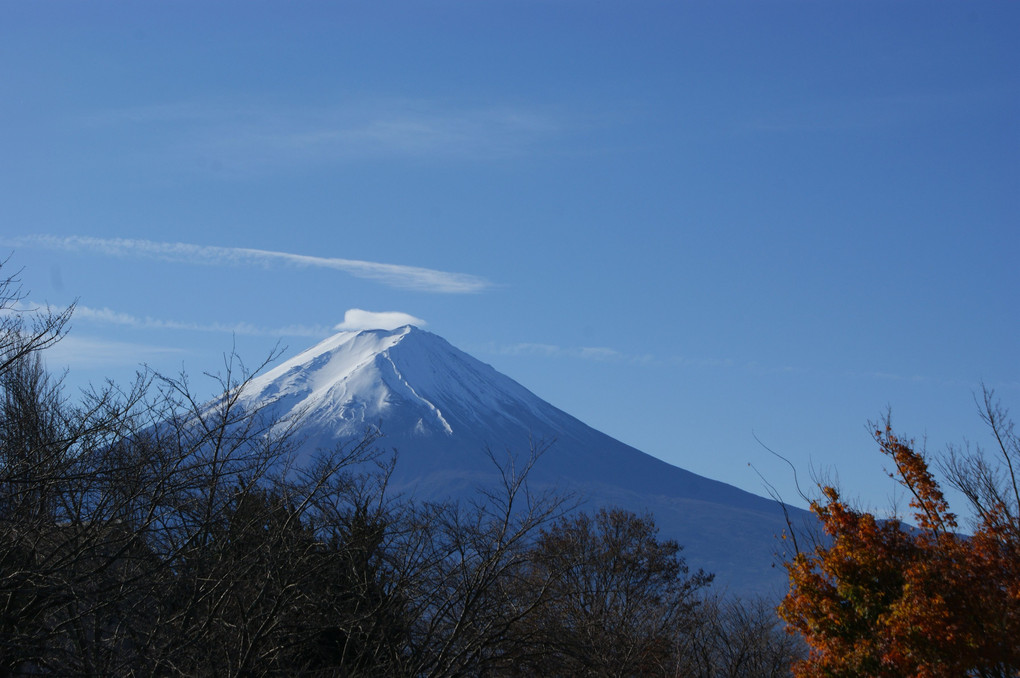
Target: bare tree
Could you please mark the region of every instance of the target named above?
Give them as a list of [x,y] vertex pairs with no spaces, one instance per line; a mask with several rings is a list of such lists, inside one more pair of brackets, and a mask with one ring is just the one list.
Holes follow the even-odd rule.
[[74,304],[60,311],[56,311],[31,305],[25,302],[26,294],[21,285],[17,273],[6,275],[2,273],[9,265],[9,258],[0,261],[0,373],[4,372],[22,357],[42,350],[56,343],[65,333],[74,309]]
[[1008,413],[995,396],[994,391],[986,387],[982,391],[982,397],[979,404],[979,414],[993,437],[994,446],[990,452],[977,445],[951,446],[938,460],[939,467],[950,483],[967,498],[979,522],[992,525],[1015,544],[1020,544],[1020,438]]
[[440,676],[549,674],[594,675],[675,675],[686,656],[701,653],[714,667],[765,667],[773,628],[762,608],[734,608],[698,598],[712,576],[689,572],[676,542],[658,539],[653,519],[613,509],[579,515],[564,497],[531,491],[526,478],[545,448],[537,444],[522,458],[491,454],[500,481],[466,502],[418,503],[387,493],[397,456],[380,452],[378,433],[312,453],[301,448],[300,420],[274,421],[244,404],[243,391],[268,361],[249,371],[235,354],[227,355],[211,401],[197,395],[186,375],[171,378],[147,371],[125,388],[111,383],[87,390],[71,403],[44,368],[41,353],[63,334],[70,314],[26,309],[16,279],[0,280],[0,674],[281,676],[286,675]]
[[545,448],[535,444],[521,467],[512,453],[502,462],[489,452],[501,479],[493,488],[480,489],[478,497],[465,505],[454,503],[404,505],[400,519],[394,522],[390,552],[394,558],[396,593],[405,604],[409,623],[403,675],[428,676],[484,675],[509,668],[518,656],[528,650],[526,639],[517,631],[545,599],[547,589],[529,576],[534,555],[532,548],[541,528],[560,518],[570,506],[566,498],[546,493],[533,494],[527,483],[527,475]]
[[534,634],[540,639],[542,652],[521,666],[525,672],[537,671],[544,674],[618,676],[647,675],[673,675],[676,634],[695,617],[699,603],[696,593],[713,579],[700,570],[690,574],[675,541],[659,540],[652,516],[641,516],[618,509],[600,509],[593,517],[582,513],[564,519],[541,534],[535,547],[535,567],[532,576],[551,591],[532,621]]
[[790,676],[791,663],[805,655],[806,650],[800,638],[787,632],[776,614],[774,603],[762,598],[747,600],[711,596],[703,600],[697,615],[686,623],[678,637],[675,676],[689,678],[742,678],[746,676],[765,678],[779,678]]
[[231,356],[219,385],[222,396],[210,404],[196,397],[184,376],[173,380],[149,373],[125,391],[111,383],[83,394],[76,405],[70,405],[42,366],[41,351],[61,337],[71,310],[55,315],[26,309],[13,277],[0,283],[0,510],[0,674],[46,671],[63,674],[259,674],[298,664],[293,649],[304,640],[302,612],[313,608],[314,580],[347,550],[346,544],[334,544],[332,553],[319,539],[320,514],[331,492],[333,505],[348,500],[350,469],[371,459],[373,437],[321,453],[316,461],[295,469],[291,430],[240,406],[239,396],[252,375]]

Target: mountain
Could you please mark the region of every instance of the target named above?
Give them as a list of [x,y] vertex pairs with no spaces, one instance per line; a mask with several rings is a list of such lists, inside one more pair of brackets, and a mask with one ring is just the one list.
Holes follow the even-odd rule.
[[[734,593],[777,596],[785,590],[785,574],[775,554],[782,548],[776,537],[786,528],[783,512],[775,502],[663,462],[598,431],[537,397],[523,386],[432,334],[410,325],[396,329],[338,333],[254,379],[244,397],[249,406],[262,406],[273,417],[303,416],[300,433],[310,450],[361,437],[368,427],[380,427],[384,446],[398,450],[398,465],[390,486],[421,499],[459,498],[496,479],[496,469],[486,450],[527,454],[533,441],[552,442],[529,475],[530,487],[574,493],[588,509],[611,505],[654,514],[662,536],[677,539],[690,566],[716,573],[715,587]],[[808,513],[790,508],[794,521],[807,520]]]

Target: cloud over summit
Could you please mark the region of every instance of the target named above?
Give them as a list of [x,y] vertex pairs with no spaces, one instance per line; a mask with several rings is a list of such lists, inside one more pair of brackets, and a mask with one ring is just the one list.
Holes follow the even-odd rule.
[[403,312],[373,312],[360,309],[349,309],[345,314],[344,321],[336,325],[334,329],[344,331],[352,331],[373,329],[392,330],[407,325],[422,327],[427,324],[424,320]]

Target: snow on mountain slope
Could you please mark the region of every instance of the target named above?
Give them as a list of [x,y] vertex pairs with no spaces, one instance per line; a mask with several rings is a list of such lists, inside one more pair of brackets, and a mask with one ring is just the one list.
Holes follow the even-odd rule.
[[[552,443],[528,478],[534,487],[576,494],[589,509],[608,504],[655,514],[663,535],[680,541],[690,564],[717,573],[717,584],[739,593],[779,593],[785,580],[781,568],[773,567],[778,544],[774,537],[786,528],[781,511],[774,502],[675,467],[613,439],[538,398],[521,385],[436,336],[410,325],[396,329],[338,333],[253,380],[243,398],[250,406],[262,406],[275,418],[302,417],[299,431],[309,448],[360,438],[368,427],[381,429],[385,446],[398,450],[398,463],[392,486],[426,500],[465,497],[476,487],[494,480],[496,469],[487,452],[527,455],[533,443]],[[806,513],[794,510],[794,519],[803,520]]]
[[448,344],[444,339],[409,325],[392,331],[376,330],[338,333],[252,381],[245,398],[248,402],[268,405],[276,416],[304,416],[304,430],[326,437],[359,436],[367,427],[382,424],[386,436],[439,439],[476,437],[498,445],[496,433],[510,430],[554,433],[562,430],[566,415],[545,403],[517,383]]

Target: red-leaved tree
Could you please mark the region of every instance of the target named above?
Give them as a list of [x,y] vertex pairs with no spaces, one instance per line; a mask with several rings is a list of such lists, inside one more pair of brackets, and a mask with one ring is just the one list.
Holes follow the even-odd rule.
[[903,677],[1020,676],[1020,500],[1015,469],[1020,458],[1020,439],[987,392],[985,418],[992,426],[999,448],[994,463],[979,451],[967,457],[951,454],[944,465],[950,482],[970,498],[976,517],[972,536],[963,535],[926,458],[912,443],[897,436],[888,424],[874,432],[881,451],[893,461],[894,476],[909,493],[915,528],[893,520],[883,520],[849,505],[833,487],[822,487],[823,498],[811,504],[828,537],[787,563],[791,589],[779,608],[779,615],[810,644],[809,657],[793,666],[796,677],[870,676]]

